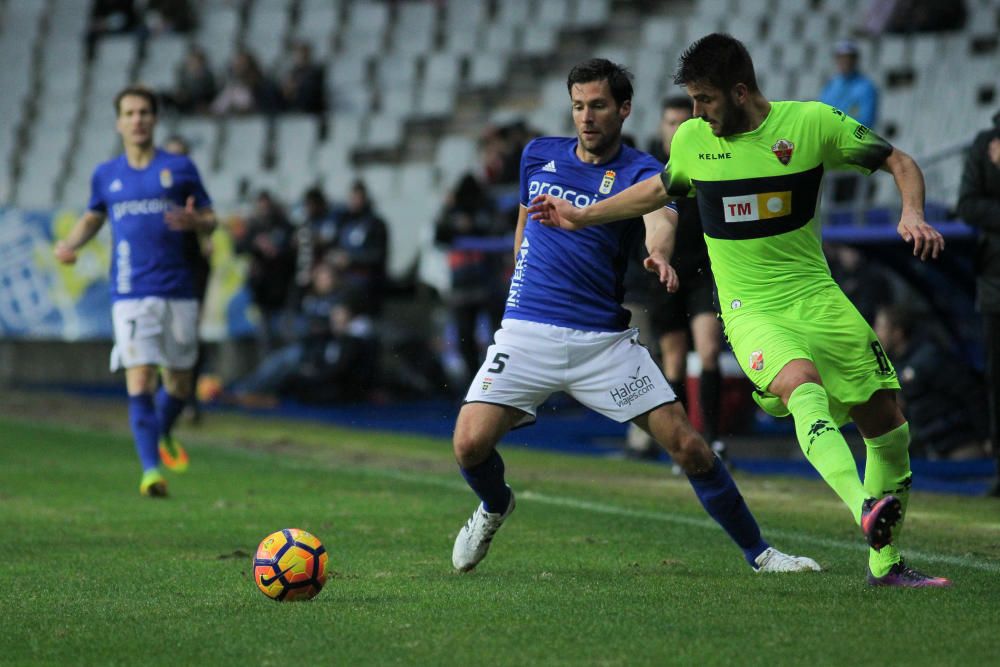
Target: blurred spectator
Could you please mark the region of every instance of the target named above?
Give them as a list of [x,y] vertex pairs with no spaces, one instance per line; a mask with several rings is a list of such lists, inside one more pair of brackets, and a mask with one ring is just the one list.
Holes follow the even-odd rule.
[[[895,367],[901,387],[900,396],[910,423],[912,452],[936,459],[961,459],[986,457],[986,433],[984,395],[982,380],[972,369],[950,354],[944,347],[926,335],[914,337],[915,325],[913,314],[897,304],[879,308],[875,320],[874,330]],[[947,380],[942,382],[942,373],[947,373]]]
[[874,82],[859,70],[859,52],[857,44],[850,40],[841,40],[834,46],[834,57],[838,73],[827,82],[820,93],[819,100],[839,109],[869,128],[874,128],[877,119],[879,92]]
[[[818,100],[839,109],[869,128],[874,128],[877,118],[879,99],[879,91],[874,82],[860,71],[858,66],[859,51],[856,43],[850,40],[841,40],[834,45],[834,57],[838,72],[824,85]],[[838,172],[830,176],[828,191],[834,202],[843,204],[852,203],[859,206],[863,203],[862,191],[867,184],[863,182],[859,174],[851,172]]]
[[823,245],[831,271],[832,276],[855,307],[869,324],[873,323],[877,309],[881,306],[893,303],[895,298],[889,273],[873,262],[866,262],[861,252],[856,247],[840,244],[829,243]]
[[964,0],[955,0],[946,2],[941,0],[871,0],[863,15],[860,31],[871,36],[877,36],[885,32],[908,34],[914,32],[925,32],[957,30],[964,26],[967,16]]
[[93,58],[95,52],[97,40],[101,37],[108,34],[117,34],[133,32],[140,28],[141,24],[134,0],[92,0],[91,9],[87,23],[85,40],[86,42],[88,59]]
[[260,350],[263,354],[275,348],[279,342],[295,268],[295,259],[292,243],[293,229],[282,208],[266,190],[257,195],[252,214],[247,221],[246,227],[235,240],[235,252],[249,255],[248,284],[254,302],[260,310],[261,324],[259,331]]
[[378,369],[378,341],[373,321],[359,311],[366,295],[354,293],[333,304],[328,311],[326,328],[322,331],[309,333],[304,339],[281,348],[266,357],[250,375],[234,383],[231,388],[231,401],[251,407],[269,406],[277,402],[278,395],[290,396],[306,402],[322,402],[364,400],[374,387]]
[[182,62],[178,65],[175,77],[175,88],[164,97],[180,111],[186,113],[205,113],[209,111],[211,104],[217,93],[217,87],[215,77],[208,63],[206,54],[199,46],[192,44],[188,49]]
[[196,24],[195,15],[189,0],[145,0],[145,25],[151,33],[156,34],[164,32],[181,33],[187,33],[194,29]]
[[234,54],[230,62],[225,84],[211,104],[211,111],[216,114],[274,113],[280,110],[280,92],[275,85],[264,73],[254,55],[248,50],[241,47]]
[[536,134],[522,121],[518,121],[502,126],[488,126],[480,137],[480,149],[485,182],[489,185],[516,185],[519,181],[520,157],[523,149]]
[[504,225],[483,185],[471,174],[466,174],[446,199],[444,207],[436,222],[435,242],[449,247],[448,258],[451,280],[450,288],[445,298],[457,331],[458,345],[467,373],[471,375],[480,367],[481,352],[477,339],[477,323],[481,314],[488,318],[491,332],[499,329],[504,307],[503,255],[476,249],[463,249],[452,244],[464,238],[498,236],[510,231],[508,226]]
[[[962,29],[966,20],[966,8],[963,0],[896,0],[890,17],[886,26],[887,31],[893,33],[907,34],[915,32],[936,32]],[[995,24],[992,29],[996,29]]]
[[998,479],[992,490],[992,495],[1000,496],[1000,111],[993,118],[993,127],[978,134],[974,140],[965,161],[958,198],[957,213],[965,222],[977,228],[979,235],[974,266],[977,277],[977,306],[983,317],[989,411],[989,432],[998,468]]
[[388,231],[385,221],[375,212],[365,184],[359,180],[352,183],[347,207],[339,217],[335,245],[325,253],[324,260],[329,262],[338,272],[345,286],[357,292],[367,294],[367,300],[361,307],[363,312],[373,315],[380,314],[385,289],[388,248]]
[[307,42],[296,42],[292,48],[292,59],[290,67],[282,79],[281,86],[285,109],[292,111],[319,114],[326,110],[325,89],[325,71],[322,65],[313,61],[311,47]]
[[327,200],[321,187],[315,186],[305,192],[301,203],[293,213],[293,222],[296,227],[295,243],[296,249],[296,282],[300,289],[308,285],[311,279],[312,270],[318,258],[322,257],[336,242],[338,225],[337,213]]

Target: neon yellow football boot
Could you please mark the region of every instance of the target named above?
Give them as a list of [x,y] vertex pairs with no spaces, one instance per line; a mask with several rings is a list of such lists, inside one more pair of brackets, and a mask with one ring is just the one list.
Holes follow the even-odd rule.
[[161,472],[157,469],[153,469],[148,471],[144,472],[140,484],[140,495],[148,497],[167,497],[167,483]]

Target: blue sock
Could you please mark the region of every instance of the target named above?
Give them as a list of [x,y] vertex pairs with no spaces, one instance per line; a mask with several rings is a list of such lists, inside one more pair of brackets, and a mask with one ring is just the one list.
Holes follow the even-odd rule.
[[156,414],[159,424],[159,435],[168,436],[176,420],[186,405],[186,401],[175,397],[170,394],[161,386],[158,390],[155,396],[155,408]]
[[486,511],[490,513],[502,513],[506,511],[510,500],[511,492],[504,479],[504,463],[498,452],[494,449],[491,454],[485,461],[470,468],[460,468],[461,473],[469,485],[482,501]]
[[710,516],[718,522],[743,551],[747,561],[753,566],[755,560],[769,545],[762,539],[759,527],[725,466],[716,458],[712,469],[705,474],[687,477],[701,503]]
[[149,394],[129,395],[129,419],[137,452],[144,471],[156,468],[159,464],[158,442],[159,438],[159,427],[154,405],[153,396]]

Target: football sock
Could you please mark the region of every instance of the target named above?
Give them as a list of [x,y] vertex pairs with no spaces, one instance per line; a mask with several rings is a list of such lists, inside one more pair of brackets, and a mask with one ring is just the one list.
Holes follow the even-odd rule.
[[509,504],[511,492],[504,479],[505,466],[498,452],[494,449],[485,461],[469,468],[460,467],[461,473],[470,486],[483,503],[485,510],[489,513],[501,513],[505,512]]
[[721,391],[721,374],[719,369],[713,370],[703,370],[700,377],[699,388],[699,400],[703,422],[703,429],[706,440],[710,443],[718,439],[719,429],[719,414]]
[[155,406],[156,414],[159,425],[159,435],[169,436],[172,428],[177,418],[181,413],[186,405],[186,401],[175,397],[168,393],[165,388],[161,386],[158,390],[155,396]]
[[798,441],[807,459],[851,510],[856,523],[860,524],[861,508],[863,503],[870,495],[862,484],[858,474],[857,465],[846,441],[831,417],[827,393],[823,387],[814,383],[803,383],[790,394],[787,406],[793,417]]
[[682,405],[686,411],[688,405],[685,378],[682,378],[675,380],[668,379],[668,382],[673,390],[678,400]]
[[143,470],[148,471],[156,469],[159,464],[158,442],[159,438],[159,428],[154,405],[153,396],[149,394],[129,395],[129,419],[135,445]]
[[714,457],[713,468],[706,473],[687,476],[699,500],[709,515],[718,522],[743,551],[747,562],[754,566],[755,560],[769,545],[762,539],[758,525],[728,471],[721,463],[718,458]]
[[[893,530],[894,538],[898,536],[907,507],[912,477],[910,469],[908,449],[910,440],[908,422],[876,438],[865,438],[867,453],[864,484],[869,496],[879,498],[889,494],[895,495],[901,501],[902,511],[900,519]],[[901,560],[901,555],[894,543],[879,550],[869,549],[869,566],[874,576],[879,577],[884,576],[894,564]]]

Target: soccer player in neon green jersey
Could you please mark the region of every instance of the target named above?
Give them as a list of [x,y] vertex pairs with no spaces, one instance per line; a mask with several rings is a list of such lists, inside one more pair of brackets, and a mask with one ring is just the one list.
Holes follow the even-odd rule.
[[[907,566],[893,543],[905,513],[911,480],[908,425],[894,398],[899,386],[894,370],[875,335],[832,278],[821,248],[817,210],[821,179],[826,169],[852,169],[866,174],[880,168],[892,174],[903,203],[897,231],[921,259],[936,258],[945,245],[942,236],[923,219],[924,177],[913,159],[837,109],[817,102],[768,101],[758,88],[751,58],[742,43],[728,35],[710,34],[691,45],[682,56],[674,83],[684,85],[694,104],[694,118],[680,126],[671,144],[670,161],[660,175],[643,180],[617,195],[580,209],[550,195],[539,195],[528,210],[534,219],[551,226],[576,229],[645,214],[678,197],[697,197],[727,336],[741,367],[758,388],[753,398],[775,417],[791,414],[804,455],[850,509],[870,546],[867,582],[876,586],[926,587],[951,585],[947,579],[925,575]],[[865,440],[867,457],[863,481],[839,427],[853,419]]]

